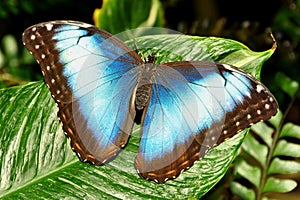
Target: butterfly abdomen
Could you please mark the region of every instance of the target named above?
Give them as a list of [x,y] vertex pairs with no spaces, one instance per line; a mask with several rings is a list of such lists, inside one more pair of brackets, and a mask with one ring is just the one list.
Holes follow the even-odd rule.
[[137,88],[136,95],[135,103],[136,107],[136,109],[141,110],[145,108],[147,104],[147,103],[149,100],[151,90],[151,86],[150,84],[146,84],[144,85],[143,85]]

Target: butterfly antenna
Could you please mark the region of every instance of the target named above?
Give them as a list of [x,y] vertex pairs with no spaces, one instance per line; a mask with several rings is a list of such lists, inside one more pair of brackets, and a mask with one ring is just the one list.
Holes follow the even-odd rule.
[[136,41],[135,38],[133,38],[134,46],[136,53],[141,56],[142,59],[145,63],[146,61],[147,60],[145,56],[142,52],[143,51],[140,51]]

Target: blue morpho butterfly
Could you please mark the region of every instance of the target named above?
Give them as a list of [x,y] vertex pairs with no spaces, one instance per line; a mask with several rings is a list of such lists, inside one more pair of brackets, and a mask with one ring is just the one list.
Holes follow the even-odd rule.
[[[194,162],[204,156],[208,149],[216,145],[252,124],[262,120],[266,120],[276,114],[278,107],[276,100],[267,88],[255,78],[236,68],[228,65],[201,61],[185,61],[156,64],[151,60],[144,63],[137,53],[120,40],[110,34],[91,25],[73,21],[53,21],[35,25],[27,29],[23,35],[23,42],[41,66],[47,84],[59,108],[58,114],[63,124],[63,129],[71,140],[72,149],[76,152],[81,161],[86,161],[100,165],[114,158],[127,143],[135,120],[141,122],[142,128],[139,150],[134,163],[140,177],[162,183],[169,179],[175,178],[184,170],[192,166]],[[142,117],[137,120],[137,112],[142,113]]]

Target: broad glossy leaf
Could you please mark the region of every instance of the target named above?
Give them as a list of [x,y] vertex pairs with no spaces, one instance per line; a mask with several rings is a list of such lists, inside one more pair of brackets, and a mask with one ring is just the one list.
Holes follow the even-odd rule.
[[[0,186],[0,198],[6,199],[15,198],[33,199],[38,198],[80,198],[91,199],[95,198],[142,199],[168,199],[199,198],[214,186],[223,176],[235,157],[245,135],[246,131],[240,133],[215,148],[211,149],[205,157],[188,170],[184,172],[176,179],[161,185],[139,178],[133,166],[134,158],[138,149],[139,137],[139,127],[135,127],[133,134],[124,151],[112,162],[103,166],[96,166],[85,163],[81,163],[72,151],[63,133],[56,115],[57,109],[46,86],[41,81],[20,87],[11,88],[6,90],[0,90],[0,107],[1,111],[0,132],[1,145],[0,150],[1,179]],[[272,54],[272,50],[254,54],[252,59],[247,58],[252,55],[247,48],[235,41],[216,38],[203,38],[187,36],[181,36],[178,41],[174,35],[161,35],[135,39],[140,44],[148,44],[149,39],[156,48],[152,50],[153,55],[157,53],[160,61],[193,60],[199,60],[208,59],[207,55],[213,58],[217,58],[221,61],[226,58],[233,61],[227,64],[235,65],[234,58],[240,51],[239,61],[244,60],[242,67],[256,65],[246,61],[264,58],[263,62]],[[223,55],[216,50],[215,42],[218,42],[218,48],[222,53],[229,47],[230,51]],[[183,54],[177,54],[184,48],[187,43],[190,51]],[[168,44],[168,48],[163,49],[165,40]],[[143,53],[151,52],[149,49],[142,49]],[[159,52],[155,49],[161,47],[164,51]],[[259,63],[258,68],[263,64]]]
[[[146,36],[135,39],[135,41],[139,49],[144,49],[143,52],[146,56],[155,53],[157,62],[167,61],[198,60],[207,60],[230,64],[241,68],[255,77],[259,79],[262,65],[274,52],[274,47],[269,50],[262,52],[254,52],[244,45],[238,42],[233,40],[214,37],[206,37],[190,36],[174,34],[162,34],[157,37],[150,36]],[[181,44],[179,49],[175,44]],[[131,41],[127,44],[134,46]]]
[[0,125],[0,138],[1,142],[0,153],[1,176],[0,187],[0,197],[4,197],[13,191],[16,193],[25,186],[46,175],[55,172],[62,165],[71,163],[77,160],[70,148],[66,148],[66,138],[63,133],[59,122],[56,117],[57,109],[53,100],[49,97],[50,93],[43,83],[31,83],[25,86],[11,88],[4,90],[0,90],[0,109],[1,114]]

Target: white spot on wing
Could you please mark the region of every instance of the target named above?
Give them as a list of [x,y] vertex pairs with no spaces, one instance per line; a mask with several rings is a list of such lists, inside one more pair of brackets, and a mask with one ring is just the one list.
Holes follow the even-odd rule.
[[82,22],[81,27],[88,28],[92,26],[92,25],[84,23],[83,24]]
[[37,39],[36,38],[36,36],[35,35],[31,35],[30,39],[33,40]]
[[35,45],[35,49],[39,49],[40,46],[39,45]]
[[259,94],[263,89],[263,86],[259,85],[256,86],[256,90]]
[[247,119],[251,119],[251,115],[249,113],[247,116]]
[[53,26],[54,25],[50,23],[45,25],[47,30],[50,31],[52,30]]
[[43,59],[46,57],[45,54],[42,54],[41,57]]
[[33,27],[32,30],[34,33],[36,31],[36,27]]
[[261,114],[261,110],[257,110],[257,114],[260,115]]
[[269,104],[265,104],[265,108],[268,109],[270,108],[270,105]]

